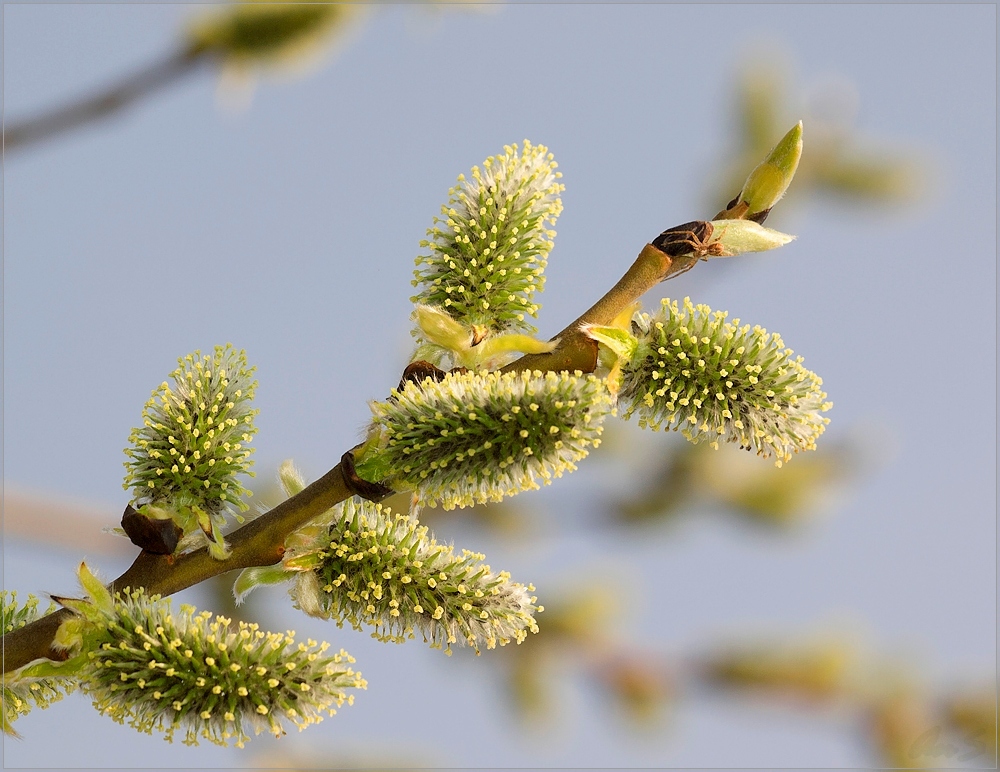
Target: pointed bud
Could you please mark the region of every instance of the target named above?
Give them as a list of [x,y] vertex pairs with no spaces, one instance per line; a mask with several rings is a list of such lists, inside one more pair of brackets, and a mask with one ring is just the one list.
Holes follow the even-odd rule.
[[600,344],[599,356],[601,365],[607,369],[606,383],[610,393],[615,397],[621,389],[622,365],[633,357],[639,341],[627,330],[615,325],[601,325],[583,324],[580,329],[583,334]]
[[738,198],[742,202],[748,205],[747,217],[769,211],[785,193],[795,173],[802,151],[802,122],[800,121],[781,139],[762,163],[751,172]]
[[260,586],[274,585],[283,583],[291,579],[293,575],[289,573],[279,564],[278,566],[267,566],[246,568],[238,576],[233,587],[233,596],[237,605],[241,605],[249,593]]
[[291,497],[302,491],[306,486],[305,481],[302,475],[290,459],[285,461],[280,465],[278,474],[280,483],[283,490],[287,497]]
[[583,334],[606,347],[616,359],[630,360],[634,355],[638,341],[628,330],[612,325],[603,325],[583,324],[580,329]]
[[531,354],[548,353],[556,347],[558,340],[546,342],[525,334],[515,333],[496,333],[485,325],[464,325],[436,306],[418,305],[411,318],[417,322],[419,334],[426,343],[418,349],[419,358],[430,357],[438,364],[462,367],[472,370],[490,370],[497,369],[513,359],[518,354]]
[[416,307],[411,317],[416,323],[419,329],[421,337],[428,342],[455,352],[467,350],[470,346],[472,341],[472,330],[454,319],[446,312],[440,308],[421,304]]
[[101,611],[105,613],[109,613],[113,607],[113,602],[111,594],[104,585],[90,570],[86,565],[85,562],[81,562],[78,568],[78,577],[82,587],[93,604]]

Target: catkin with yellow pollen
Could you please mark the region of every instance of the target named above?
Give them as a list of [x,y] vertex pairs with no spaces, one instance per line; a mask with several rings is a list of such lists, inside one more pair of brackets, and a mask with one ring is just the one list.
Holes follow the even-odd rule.
[[449,509],[496,501],[525,490],[535,489],[576,468],[576,463],[600,443],[603,421],[613,410],[612,400],[603,380],[578,372],[523,372],[517,373],[451,373],[439,382],[408,383],[388,400],[372,403],[373,435],[358,459],[357,472],[366,479],[382,482],[398,490],[414,490],[424,504]]
[[830,421],[821,414],[833,407],[820,387],[823,380],[803,366],[801,357],[794,357],[777,333],[769,333],[759,326],[739,325],[739,319],[728,321],[725,312],[714,312],[706,305],[694,305],[686,297],[680,307],[676,301],[664,300],[659,314],[637,314],[633,321],[638,331],[638,344],[628,362],[623,363],[620,396],[625,418],[638,415],[640,425],[679,430],[690,440],[729,441],[757,451],[758,455],[776,457],[778,466],[795,452],[814,449],[816,440]]

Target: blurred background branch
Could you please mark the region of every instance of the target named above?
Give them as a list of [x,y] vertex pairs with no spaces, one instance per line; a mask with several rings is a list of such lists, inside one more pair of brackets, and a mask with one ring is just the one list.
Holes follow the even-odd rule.
[[195,71],[199,66],[210,65],[221,70],[223,77],[234,85],[245,84],[254,73],[263,70],[303,70],[329,52],[364,10],[362,3],[302,3],[248,0],[194,14],[181,36],[182,40],[177,51],[146,67],[86,96],[55,107],[29,118],[12,120],[4,129],[4,150],[16,150],[117,114]]
[[20,120],[14,119],[4,126],[4,151],[17,150],[70,130],[107,118],[127,108],[134,103],[151,95],[192,72],[205,61],[203,52],[188,48],[168,56],[109,86],[82,98],[46,111],[36,116]]

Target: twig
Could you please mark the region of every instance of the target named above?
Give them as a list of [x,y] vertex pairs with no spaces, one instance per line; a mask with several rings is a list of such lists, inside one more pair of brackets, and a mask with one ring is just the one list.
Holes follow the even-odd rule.
[[551,353],[527,355],[504,367],[502,371],[540,370],[544,371],[579,370],[591,373],[597,368],[598,343],[583,333],[580,326],[585,324],[608,325],[630,304],[634,302],[657,284],[685,271],[697,262],[697,258],[671,256],[647,243],[628,271],[599,301],[551,340],[559,339],[559,345]]
[[108,117],[144,97],[180,78],[206,59],[205,50],[187,47],[126,77],[109,87],[65,105],[54,108],[33,118],[13,122],[4,128],[3,145],[5,151],[22,148],[68,130]]
[[[174,556],[141,552],[127,571],[111,583],[112,590],[143,588],[150,594],[167,596],[232,570],[276,564],[283,557],[285,537],[353,494],[339,464],[297,494],[227,536],[231,551],[230,558],[223,560],[212,558],[206,549]],[[608,324],[624,309],[657,284],[690,268],[698,259],[690,256],[673,257],[651,245],[646,245],[622,279],[586,312],[559,334],[560,345],[550,354],[524,356],[506,367],[504,371],[543,370],[579,370],[593,373],[597,364],[597,344],[580,331],[581,323]],[[65,659],[66,654],[52,647],[57,628],[70,612],[60,610],[3,636],[3,672],[10,672],[38,658]]]

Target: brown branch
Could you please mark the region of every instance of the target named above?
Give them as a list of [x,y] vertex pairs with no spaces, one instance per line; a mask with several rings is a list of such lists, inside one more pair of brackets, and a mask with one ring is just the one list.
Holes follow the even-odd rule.
[[99,91],[69,103],[52,109],[32,118],[13,122],[3,129],[3,150],[19,149],[69,130],[110,116],[122,110],[131,104],[180,78],[205,59],[205,50],[192,47],[187,47],[138,71]]
[[[351,495],[344,482],[341,467],[337,466],[303,490],[226,537],[231,549],[231,557],[223,561],[212,558],[206,549],[174,556],[156,555],[142,551],[128,569],[110,584],[111,589],[145,588],[148,593],[167,596],[223,573],[248,567],[274,564],[282,558],[285,537]],[[41,657],[59,660],[66,657],[51,646],[56,629],[68,612],[61,610],[2,636],[4,672],[9,672]]]
[[[341,463],[330,471],[297,494],[227,536],[232,555],[226,560],[213,559],[205,549],[179,555],[155,555],[142,551],[125,573],[111,583],[111,589],[143,588],[150,594],[167,596],[228,571],[277,563],[283,557],[285,537],[353,494]],[[699,258],[688,255],[671,256],[647,243],[621,280],[588,310],[559,334],[560,343],[552,353],[525,356],[507,366],[504,371],[543,370],[579,370],[593,373],[597,364],[597,344],[582,333],[579,326],[584,323],[608,324],[622,311],[657,284],[692,267]],[[63,609],[3,636],[3,672],[10,672],[38,658],[64,659],[66,655],[51,647],[55,632],[68,613]]]
[[648,243],[619,282],[589,309],[551,340],[560,339],[557,348],[550,353],[526,355],[503,368],[504,371],[540,370],[544,371],[579,370],[592,373],[597,367],[598,342],[582,333],[581,325],[587,324],[606,325],[611,323],[615,317],[657,284],[687,270],[697,262],[697,258],[685,256],[673,257]]

